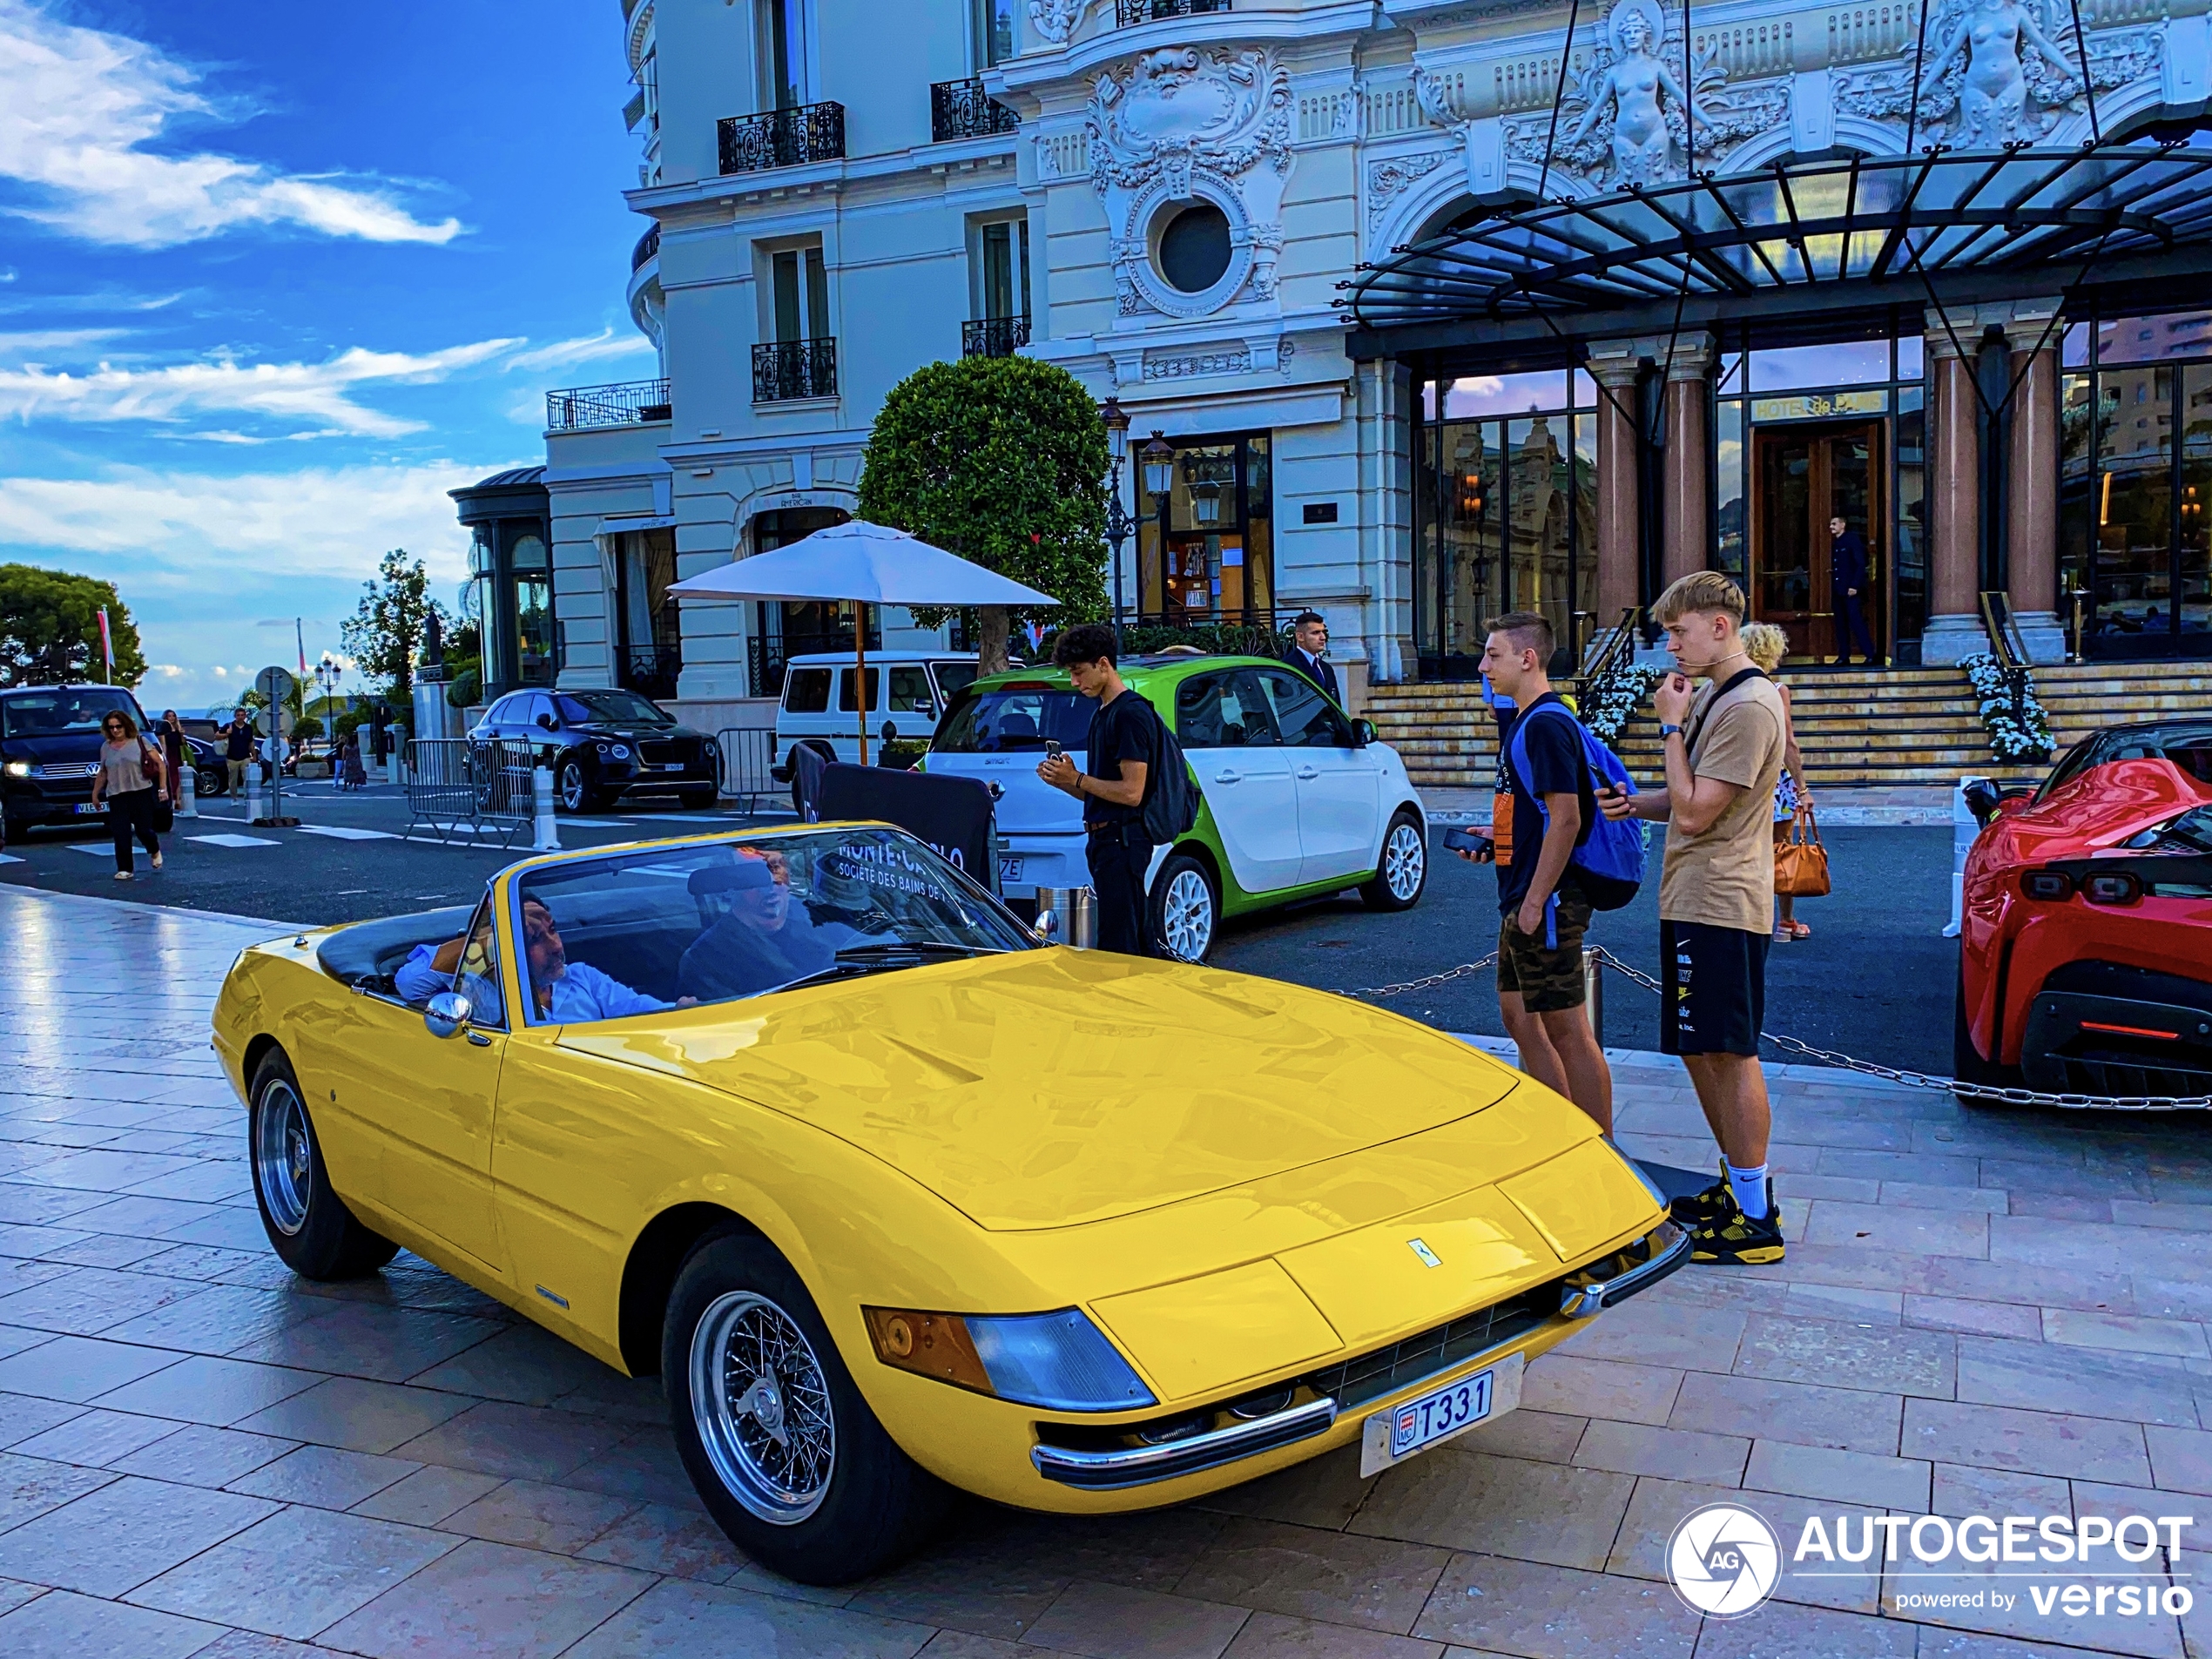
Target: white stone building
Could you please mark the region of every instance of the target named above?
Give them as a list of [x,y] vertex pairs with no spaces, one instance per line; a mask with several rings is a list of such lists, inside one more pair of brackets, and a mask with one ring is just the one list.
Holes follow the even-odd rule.
[[[2121,394],[2119,314],[2212,304],[2203,255],[2132,266],[2133,287],[1989,262],[1919,282],[1859,270],[1807,299],[1700,288],[1723,258],[1701,246],[1680,256],[1685,294],[1541,317],[1429,260],[1395,311],[1368,290],[1349,333],[1342,285],[1402,245],[1507,214],[1796,167],[1824,190],[1858,161],[1902,165],[1932,140],[1979,154],[2024,139],[2043,154],[2201,116],[2208,99],[2206,0],[2082,0],[2086,53],[2060,0],[1938,0],[1915,4],[1629,1],[1570,7],[1522,0],[624,0],[632,126],[642,145],[631,312],[660,349],[664,379],[550,394],[546,462],[558,676],[563,684],[631,683],[668,696],[711,728],[772,686],[783,652],[829,647],[841,624],[823,608],[663,603],[667,582],[790,540],[852,509],[869,423],[889,388],[920,363],[969,351],[1024,351],[1063,367],[1178,449],[1166,517],[1123,476],[1124,502],[1143,523],[1122,562],[1120,599],[1132,619],[1274,621],[1308,604],[1325,614],[1354,698],[1365,683],[1462,673],[1482,609],[1538,605],[1578,642],[1683,568],[1728,567],[1807,651],[1827,648],[1828,510],[1863,515],[1877,644],[1894,661],[1970,624],[1973,593],[2007,588],[2031,625],[2052,623],[2063,584],[2089,585],[2094,630],[2111,570],[2212,644],[2212,559],[2180,531],[2116,566],[2104,529],[2064,517],[2126,459],[2074,455],[2060,411]],[[1965,392],[1992,361],[2025,365],[2002,427],[1972,432]],[[1943,493],[1928,462],[2002,450],[2017,482]],[[2212,342],[2168,324],[2153,355],[2208,354],[2161,396],[2212,383]],[[1618,247],[1599,260],[1619,282],[1635,274]],[[883,644],[922,644],[892,613]],[[1806,467],[1818,501],[1791,494]]]

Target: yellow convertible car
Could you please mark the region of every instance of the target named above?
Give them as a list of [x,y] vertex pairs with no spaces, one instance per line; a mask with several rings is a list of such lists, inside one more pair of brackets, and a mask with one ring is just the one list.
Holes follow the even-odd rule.
[[1092,1512],[1169,1505],[1354,1442],[1373,1472],[1515,1406],[1526,1360],[1687,1258],[1661,1195],[1564,1100],[1434,1029],[1332,995],[1217,970],[1049,946],[919,840],[879,825],[828,825],[550,855],[502,871],[478,905],[310,933],[248,949],[231,969],[214,1015],[215,1042],[247,1108],[254,1190],[272,1245],[312,1279],[374,1273],[403,1244],[625,1373],[663,1376],[678,1446],[707,1506],[744,1551],[794,1580],[838,1583],[868,1573],[927,1536],[953,1487],[1039,1511]]

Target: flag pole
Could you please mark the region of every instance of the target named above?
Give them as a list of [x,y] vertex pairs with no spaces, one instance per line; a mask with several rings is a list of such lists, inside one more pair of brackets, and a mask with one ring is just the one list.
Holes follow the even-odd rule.
[[97,610],[105,666],[104,678],[106,683],[112,684],[114,658],[111,626],[107,609],[104,605]]

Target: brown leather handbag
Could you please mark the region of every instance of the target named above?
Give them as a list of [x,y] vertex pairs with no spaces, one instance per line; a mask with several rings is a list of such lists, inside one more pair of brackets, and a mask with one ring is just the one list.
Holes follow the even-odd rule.
[[1775,846],[1775,890],[1777,895],[1796,898],[1826,896],[1831,892],[1828,856],[1818,833],[1811,805],[1798,806],[1788,835]]

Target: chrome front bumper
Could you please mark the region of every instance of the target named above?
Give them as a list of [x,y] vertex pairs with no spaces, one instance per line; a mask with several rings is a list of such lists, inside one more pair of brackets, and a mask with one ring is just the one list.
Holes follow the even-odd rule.
[[[1579,1319],[1592,1317],[1605,1308],[1615,1306],[1668,1277],[1689,1262],[1692,1247],[1690,1232],[1669,1219],[1627,1251],[1585,1270],[1561,1290],[1560,1312],[1565,1317]],[[1634,1252],[1642,1251],[1642,1260],[1635,1259]]]

